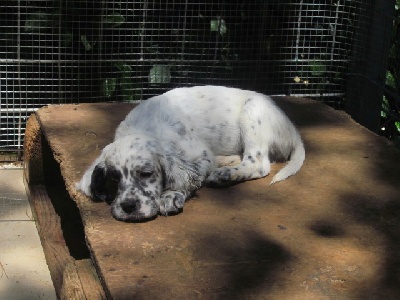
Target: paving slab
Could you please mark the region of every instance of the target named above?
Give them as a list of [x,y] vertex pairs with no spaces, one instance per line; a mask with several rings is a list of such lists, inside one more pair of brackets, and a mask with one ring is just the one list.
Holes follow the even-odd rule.
[[49,271],[28,200],[23,182],[23,170],[14,170],[0,169],[0,299],[11,299],[15,300],[24,299],[56,299],[56,295]]
[[[28,183],[40,184],[58,176],[62,182],[52,193],[56,198],[65,191],[62,202],[67,203],[69,198],[76,205],[78,213],[67,218],[81,218],[86,244],[96,273],[108,298],[119,299],[400,299],[400,181],[400,153],[383,138],[376,135],[354,122],[348,115],[312,100],[284,97],[276,100],[297,125],[306,145],[306,163],[298,174],[273,186],[269,186],[270,178],[284,165],[276,164],[267,178],[247,182],[223,189],[201,188],[193,199],[185,204],[183,213],[170,217],[159,217],[152,221],[141,223],[125,223],[114,220],[106,203],[95,203],[75,190],[75,184],[105,145],[112,141],[115,128],[133,106],[118,104],[90,104],[51,106],[38,111],[27,130],[28,138],[26,168]],[[38,142],[28,136],[40,137]]]

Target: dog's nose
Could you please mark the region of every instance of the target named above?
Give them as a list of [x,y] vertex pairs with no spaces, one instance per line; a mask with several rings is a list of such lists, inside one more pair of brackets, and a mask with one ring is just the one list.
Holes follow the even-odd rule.
[[127,199],[121,203],[121,208],[122,208],[124,212],[128,213],[128,214],[133,212],[137,210],[140,206],[139,200]]

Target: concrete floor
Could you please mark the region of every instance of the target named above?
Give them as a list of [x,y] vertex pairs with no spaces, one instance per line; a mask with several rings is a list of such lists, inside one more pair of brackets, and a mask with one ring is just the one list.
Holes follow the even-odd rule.
[[26,194],[23,182],[23,173],[22,169],[10,169],[0,165],[0,299],[11,299],[15,300],[26,299],[57,299],[53,285],[40,241],[35,223]]

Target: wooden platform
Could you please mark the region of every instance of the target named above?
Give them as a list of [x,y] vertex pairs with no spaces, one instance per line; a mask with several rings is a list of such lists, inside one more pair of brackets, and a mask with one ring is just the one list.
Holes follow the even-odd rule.
[[384,140],[353,122],[347,115],[319,103],[307,99],[279,98],[278,103],[298,125],[306,146],[306,161],[300,172],[286,181],[270,186],[271,177],[283,165],[274,165],[271,176],[224,189],[202,188],[194,199],[185,204],[184,213],[171,217],[160,217],[147,223],[123,223],[113,219],[106,203],[94,203],[76,191],[74,185],[105,145],[112,141],[115,128],[133,106],[121,104],[91,104],[52,106],[40,110],[29,118],[26,134],[25,153],[26,181],[48,263],[59,298],[68,299],[99,299],[103,298],[124,299],[400,299],[400,153]]

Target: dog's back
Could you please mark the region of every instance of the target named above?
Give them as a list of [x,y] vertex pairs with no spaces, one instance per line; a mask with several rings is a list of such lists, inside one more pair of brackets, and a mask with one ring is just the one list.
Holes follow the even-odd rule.
[[297,172],[303,164],[305,153],[303,144],[298,132],[292,123],[280,108],[275,105],[271,98],[262,94],[250,91],[218,86],[195,86],[197,87],[180,88],[174,89],[158,96],[153,97],[143,102],[130,113],[117,130],[116,139],[127,134],[131,131],[141,131],[159,138],[164,138],[168,135],[176,135],[175,139],[187,139],[194,138],[202,140],[212,151],[216,155],[242,155],[248,142],[268,151],[268,155],[271,162],[278,161],[286,161],[290,159],[289,163],[274,177],[272,183],[283,180]]

